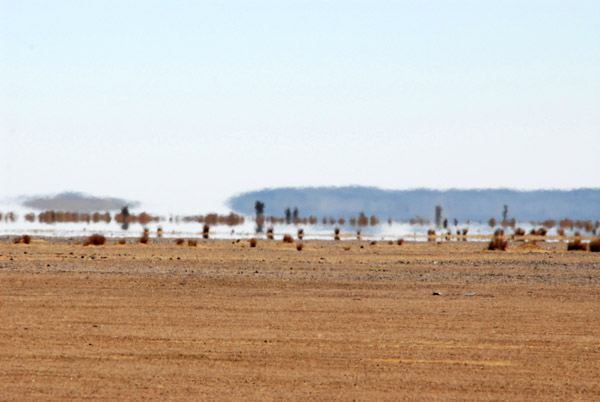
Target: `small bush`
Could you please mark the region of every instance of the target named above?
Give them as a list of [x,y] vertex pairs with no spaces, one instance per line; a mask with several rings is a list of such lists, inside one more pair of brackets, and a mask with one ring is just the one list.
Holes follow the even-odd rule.
[[589,243],[589,251],[592,252],[600,252],[600,238],[597,238]]
[[285,234],[282,241],[285,243],[294,243],[294,241],[293,237],[287,234]]
[[87,240],[84,244],[85,245],[101,245],[105,244],[106,240],[106,238],[102,235],[98,234],[94,234],[90,236],[89,236]]
[[138,239],[139,243],[143,244],[147,244],[149,240],[149,238],[145,233],[143,236]]
[[251,247],[253,248],[257,246],[257,239],[253,238],[252,238],[249,240],[250,246]]
[[508,246],[508,242],[504,240],[500,237],[494,237],[496,238],[492,239],[488,245],[488,250],[502,250],[502,251],[506,250],[507,246]]
[[121,245],[125,245],[126,243],[126,239],[122,238],[118,240],[118,244]]
[[198,243],[199,242],[195,239],[188,239],[187,244],[190,247],[196,247]]
[[361,238],[361,230],[357,230],[356,236],[357,234],[357,240],[360,240]]
[[573,241],[568,243],[567,246],[567,250],[570,251],[586,251],[587,249],[587,245],[583,243],[582,243],[580,239],[576,239]]
[[432,242],[436,240],[436,234],[435,230],[431,229],[430,229],[427,231],[428,241]]
[[304,246],[303,243],[298,243],[297,242],[296,247],[298,251],[302,251]]
[[157,237],[159,237],[159,238],[163,236],[163,231],[161,227],[158,227],[157,232]]
[[175,240],[176,245],[183,245],[185,241],[183,240],[185,239],[179,238]]
[[403,245],[404,241],[401,237],[400,239],[397,240],[397,245]]
[[203,229],[203,237],[204,239],[208,239],[209,237],[209,232],[210,228],[208,224],[204,224]]
[[267,233],[266,233],[268,241],[269,240],[273,240],[274,238],[274,230],[272,227],[267,229]]
[[539,236],[545,236],[547,234],[547,230],[546,229],[542,227],[537,230],[535,234]]
[[336,227],[334,231],[335,234],[338,235],[340,234],[340,229]]
[[27,235],[22,235],[21,237],[17,237],[13,239],[13,243],[16,244],[22,243],[26,244],[30,244],[31,242],[31,236]]
[[565,235],[565,233],[564,229],[560,228],[558,229],[557,230],[557,234],[562,237],[566,236]]
[[304,236],[304,230],[301,228],[299,228],[297,233],[299,241],[300,240],[302,240]]

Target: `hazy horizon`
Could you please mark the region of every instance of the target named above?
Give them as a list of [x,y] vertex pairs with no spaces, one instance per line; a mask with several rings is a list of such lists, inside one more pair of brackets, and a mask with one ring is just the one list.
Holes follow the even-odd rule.
[[499,3],[467,1],[330,2],[302,1],[149,2],[138,0],[83,3],[65,0],[50,2],[0,0],[0,199],[35,194],[53,194],[74,190],[98,196],[117,196],[177,210],[186,205],[218,212],[230,196],[262,188],[360,185],[386,189],[515,188],[524,190],[598,188],[600,137],[600,24],[599,1],[508,1]]

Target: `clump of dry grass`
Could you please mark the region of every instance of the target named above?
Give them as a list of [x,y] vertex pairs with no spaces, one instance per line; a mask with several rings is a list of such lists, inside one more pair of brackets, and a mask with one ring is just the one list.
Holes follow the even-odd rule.
[[504,231],[501,229],[499,229],[494,232],[494,236],[493,238],[488,245],[488,250],[500,250],[505,251],[508,245],[508,241],[504,240]]
[[500,250],[505,251],[509,243],[502,238],[500,237],[496,237],[492,239],[488,245],[488,250]]
[[303,243],[297,243],[296,245],[297,251],[302,251],[304,247]]
[[430,229],[427,231],[428,241],[432,242],[436,240],[436,234],[435,230],[431,229]]
[[377,245],[377,241],[371,241],[370,244],[372,246],[376,246]]
[[195,239],[188,239],[187,244],[190,247],[196,247],[198,243],[199,242]]
[[525,234],[525,230],[519,227],[517,228],[516,228],[514,232],[514,236],[524,236]]
[[145,233],[143,236],[138,239],[138,242],[142,244],[147,244],[149,240],[149,238]]
[[600,238],[597,238],[589,243],[589,251],[592,252],[600,252]]
[[567,250],[570,251],[585,251],[587,250],[587,246],[584,242],[583,244],[580,239],[576,239],[573,241],[568,243],[567,246]]
[[544,236],[547,234],[547,230],[544,228],[542,227],[537,229],[531,229],[530,233],[531,235]]
[[560,228],[556,230],[558,231],[557,232],[558,236],[564,237],[565,236],[565,232],[564,229]]
[[398,239],[396,243],[398,244],[396,245],[403,245],[404,241],[405,240],[401,238],[399,239]]
[[185,241],[183,240],[185,239],[179,238],[175,240],[176,245],[183,245]]
[[90,245],[101,245],[105,244],[106,240],[105,236],[98,234],[94,234],[90,236],[89,236],[85,242],[84,243],[85,246]]
[[126,243],[126,239],[122,238],[118,240],[118,244],[121,245],[125,245]]
[[254,248],[255,247],[256,247],[258,242],[257,239],[253,238],[252,237],[249,241],[250,247]]
[[31,236],[27,235],[22,235],[21,237],[17,237],[13,239],[13,243],[16,244],[22,243],[26,244],[30,244],[31,242]]
[[294,243],[294,241],[293,237],[287,234],[286,233],[283,237],[282,241],[285,243]]

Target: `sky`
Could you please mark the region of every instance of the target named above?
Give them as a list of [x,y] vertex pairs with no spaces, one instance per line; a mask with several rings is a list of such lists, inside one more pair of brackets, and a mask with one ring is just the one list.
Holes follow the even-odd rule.
[[123,197],[172,211],[224,212],[226,199],[240,192],[285,186],[327,186],[368,185],[386,189],[511,188],[522,189],[600,187],[600,2],[572,0],[468,1],[333,1],[159,1],[145,0],[61,1],[0,0],[0,198],[78,191],[97,196]]

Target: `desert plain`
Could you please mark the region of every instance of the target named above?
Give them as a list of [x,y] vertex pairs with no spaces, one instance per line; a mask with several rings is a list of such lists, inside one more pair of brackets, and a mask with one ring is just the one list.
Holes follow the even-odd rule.
[[46,400],[361,400],[600,401],[600,253],[567,252],[565,242],[510,243],[506,251],[487,251],[485,241],[411,242],[397,243],[360,241],[305,241],[300,252],[294,244],[261,240],[252,248],[248,240],[200,240],[196,246],[176,245],[173,239],[153,239],[146,245],[131,239],[123,246],[112,240],[101,246],[84,246],[79,239],[33,237],[31,244],[13,244],[8,237],[0,240],[0,401]]

